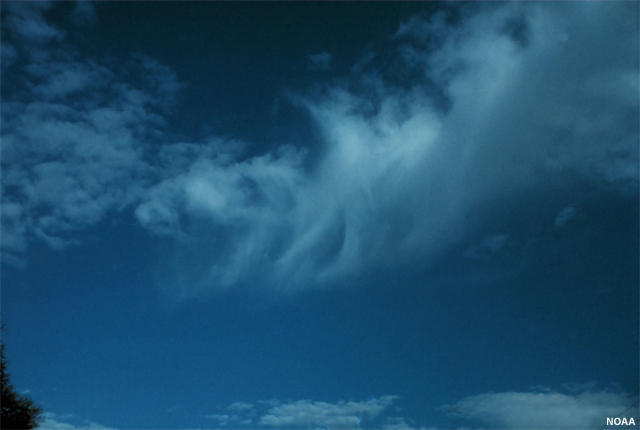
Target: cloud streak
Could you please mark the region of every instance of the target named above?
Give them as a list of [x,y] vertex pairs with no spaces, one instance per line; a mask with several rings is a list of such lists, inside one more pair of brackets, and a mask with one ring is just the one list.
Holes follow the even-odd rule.
[[[289,291],[344,279],[372,267],[392,267],[400,263],[431,260],[464,238],[471,214],[482,214],[532,189],[550,189],[562,181],[586,181],[601,189],[618,192],[638,189],[637,109],[637,29],[612,24],[632,15],[633,4],[537,4],[511,3],[461,9],[461,19],[453,25],[444,11],[425,21],[417,17],[402,25],[393,39],[395,58],[381,75],[373,77],[356,67],[349,78],[327,86],[321,96],[291,95],[291,102],[308,112],[321,137],[316,148],[285,146],[269,153],[251,154],[243,143],[214,137],[193,142],[175,139],[166,128],[166,119],[177,102],[182,86],[173,70],[142,55],[133,55],[127,70],[80,57],[66,41],[53,50],[42,48],[53,40],[65,41],[65,33],[45,22],[40,6],[11,5],[9,22],[10,90],[3,93],[2,254],[18,263],[33,237],[59,249],[80,241],[76,233],[105,219],[108,214],[130,211],[147,231],[175,239],[175,252],[163,278],[169,293],[179,299],[260,279],[262,284]],[[508,237],[502,233],[482,244],[483,253],[497,252]],[[408,89],[401,67],[421,72]],[[331,57],[323,53],[309,59],[319,67],[328,67]],[[96,20],[93,9],[77,12],[88,20]],[[367,57],[375,67],[376,54]]]
[[[305,153],[294,149],[288,157],[257,158],[240,162],[221,177],[215,172],[219,167],[211,165],[188,178],[181,191],[187,193],[190,213],[206,213],[227,226],[231,218],[220,216],[224,212],[246,226],[239,234],[217,239],[215,247],[202,246],[201,275],[191,272],[182,279],[219,279],[219,285],[238,283],[249,270],[273,285],[297,288],[344,278],[372,267],[389,267],[401,262],[428,261],[464,237],[470,213],[481,214],[532,189],[553,189],[558,183],[585,180],[597,187],[616,190],[637,189],[636,100],[628,96],[636,86],[628,77],[637,75],[637,65],[614,53],[624,49],[616,41],[632,37],[608,26],[607,19],[621,19],[622,9],[610,10],[608,15],[591,5],[576,6],[577,11],[556,5],[511,4],[481,8],[455,25],[447,25],[440,14],[426,22],[414,20],[397,31],[399,61],[423,66],[425,82],[404,90],[391,75],[374,78],[363,72],[350,84],[330,86],[322,97],[294,97],[297,104],[307,110],[321,133],[323,149],[308,155],[315,162],[312,170],[301,169]],[[595,37],[578,22],[568,19],[575,12],[586,16],[607,34],[605,41]],[[482,246],[488,252],[496,252],[507,238],[500,234]],[[585,51],[604,43],[607,47],[594,59]],[[234,177],[241,172],[256,188],[247,187]],[[267,176],[253,173],[266,170],[266,164],[278,164]],[[445,110],[434,94],[443,94],[449,101]],[[268,198],[260,200],[247,197],[255,189]],[[224,261],[215,251],[221,247],[229,247]]]

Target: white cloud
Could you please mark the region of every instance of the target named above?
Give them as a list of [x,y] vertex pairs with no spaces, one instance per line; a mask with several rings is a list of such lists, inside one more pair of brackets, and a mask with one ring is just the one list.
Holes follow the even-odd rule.
[[243,402],[237,402],[225,408],[232,413],[206,415],[205,418],[215,420],[222,426],[233,425],[250,426],[256,424],[261,427],[290,428],[323,428],[328,429],[351,428],[360,428],[361,423],[368,427],[377,426],[378,422],[397,426],[392,428],[397,428],[401,424],[407,424],[403,417],[384,419],[380,418],[398,397],[394,396],[383,396],[379,398],[372,397],[365,401],[339,401],[335,403],[308,400],[290,401],[283,402],[277,399],[266,401],[258,401],[255,405]]
[[[638,428],[638,413],[637,398],[621,392],[615,392],[599,389],[597,384],[563,384],[564,394],[544,386],[533,387],[530,392],[517,392],[487,393],[464,398],[454,404],[442,406],[432,413],[445,413],[457,422],[464,421],[455,428],[548,429],[565,428],[596,429],[606,425],[606,417],[634,418],[636,426],[631,428]],[[238,402],[226,408],[233,413],[210,415],[206,417],[218,421],[221,426],[257,425],[263,428],[313,428],[317,429],[372,428],[414,430],[415,429],[428,430],[423,426],[416,425],[410,417],[394,416],[400,408],[391,408],[399,396],[383,396],[378,398],[372,397],[365,401],[340,401],[333,403],[312,400],[282,401],[274,399],[253,404]]]
[[[337,84],[319,98],[297,98],[322,133],[322,150],[311,154],[301,148],[288,147],[251,157],[242,152],[242,143],[213,139],[197,142],[173,142],[164,131],[164,116],[170,115],[182,86],[173,70],[143,55],[134,56],[129,74],[145,78],[135,87],[115,68],[107,68],[97,60],[79,59],[64,42],[63,32],[46,23],[38,6],[10,6],[9,30],[13,32],[16,55],[26,54],[32,65],[20,77],[25,93],[3,101],[2,251],[12,259],[25,251],[28,238],[37,237],[58,248],[74,243],[74,233],[118,211],[133,210],[140,224],[152,233],[172,235],[176,240],[174,272],[164,278],[177,297],[191,297],[203,291],[231,287],[253,275],[266,284],[294,290],[353,275],[369,267],[387,267],[403,262],[429,261],[465,235],[469,217],[535,188],[556,185],[560,176],[579,176],[598,185],[638,187],[637,96],[637,28],[631,23],[621,26],[637,9],[636,3],[507,3],[464,8],[460,24],[450,25],[444,12],[427,21],[416,18],[401,26],[396,35],[398,61],[425,71],[425,76],[409,90],[394,84],[392,78],[365,79],[363,65],[376,64],[376,53],[368,52],[350,78],[367,94]],[[506,243],[507,235],[495,235],[481,245],[483,252],[496,252]],[[331,55],[325,52],[309,58],[316,66],[329,67]],[[55,49],[41,48],[52,39],[60,41]],[[315,168],[307,169],[303,163],[311,157]],[[449,100],[446,109],[435,93]]]
[[110,110],[112,128],[105,133],[94,123],[97,117],[105,118],[106,110],[100,109],[91,111],[68,108],[51,103],[31,102],[15,117],[15,121],[3,131],[3,204],[16,209],[2,213],[3,225],[15,226],[8,231],[3,230],[3,249],[15,252],[25,248],[24,234],[33,234],[53,243],[63,244],[67,241],[61,235],[98,222],[109,210],[120,210],[136,198],[144,184],[136,178],[150,170],[142,161],[136,145],[135,131],[129,127],[140,116],[121,110]]
[[296,402],[280,404],[271,408],[260,419],[259,424],[272,427],[321,428],[359,428],[363,419],[374,419],[386,408],[391,405],[398,396],[384,396],[378,399],[356,402],[349,402],[341,401],[335,404],[306,400],[301,400]]
[[[635,87],[627,79],[606,79],[617,90],[604,92],[582,84],[606,70],[616,76],[637,75],[637,64],[607,57],[590,57],[588,46],[604,43],[585,27],[587,21],[569,19],[574,13],[589,15],[607,32],[608,51],[620,49],[619,39],[633,40],[633,32],[617,33],[608,27],[604,13],[592,14],[591,7],[519,4],[481,8],[480,12],[465,17],[457,27],[447,26],[441,14],[424,26],[417,20],[400,30],[398,37],[416,34],[415,56],[451,101],[451,109],[443,113],[419,86],[406,92],[376,81],[366,97],[336,87],[323,101],[309,100],[306,104],[323,133],[328,147],[312,181],[300,189],[294,225],[299,233],[277,264],[321,277],[355,272],[367,265],[379,266],[395,259],[428,258],[458,239],[466,227],[464,216],[514,197],[531,188],[547,186],[569,170],[598,183],[625,181],[637,185],[637,132],[633,127],[637,106],[617,100]],[[527,17],[526,44],[501,29],[524,13]],[[505,243],[506,236],[496,236],[482,247],[493,253]],[[568,61],[556,61],[558,55],[568,55]],[[624,14],[623,8],[610,11],[615,15]],[[424,42],[435,51],[420,46]]]
[[[561,6],[517,3],[481,8],[479,13],[468,14],[457,27],[447,25],[443,14],[437,14],[429,24],[416,19],[399,31],[398,40],[416,35],[411,62],[425,65],[429,77],[440,86],[451,102],[451,108],[444,113],[419,85],[408,92],[376,80],[365,97],[336,87],[322,100],[306,100],[305,104],[324,134],[326,150],[314,176],[296,191],[297,205],[292,215],[295,235],[285,253],[276,261],[279,268],[323,279],[353,273],[369,265],[378,266],[415,258],[427,260],[460,238],[466,227],[465,216],[520,195],[524,191],[558,182],[558,175],[571,171],[597,183],[626,182],[637,188],[637,135],[630,117],[637,113],[637,106],[617,100],[634,88],[630,80],[607,78],[607,92],[580,83],[608,70],[609,76],[637,76],[637,64],[609,58],[591,58],[586,47],[604,43],[585,28],[586,22],[569,19],[574,13],[590,14],[607,33],[610,50],[620,49],[619,39],[633,40],[633,33],[616,33],[606,26],[606,14],[592,14],[589,6]],[[502,29],[525,14],[527,29],[519,37],[529,39],[524,43]],[[496,252],[506,243],[507,235],[496,235],[481,246],[485,252]],[[573,58],[559,62],[553,57],[565,54]],[[602,112],[602,103],[611,108]],[[614,15],[626,13],[616,8]]]
[[[144,159],[145,147],[141,142],[152,142],[162,134],[163,120],[156,112],[172,106],[172,92],[179,90],[174,73],[152,61],[142,57],[131,63],[147,71],[143,92],[125,83],[111,70],[91,60],[78,60],[71,47],[63,42],[49,49],[42,48],[42,37],[35,37],[33,28],[49,28],[42,17],[42,9],[50,6],[12,5],[9,9],[8,27],[22,53],[27,55],[24,73],[10,76],[18,91],[11,92],[3,101],[2,158],[2,247],[5,260],[20,264],[20,255],[26,250],[28,238],[40,238],[56,249],[78,242],[74,235],[75,231],[98,223],[109,213],[122,210],[138,200],[151,179],[156,175],[154,167]],[[35,61],[31,54],[44,50],[46,54]],[[41,31],[53,37],[60,33]],[[24,23],[26,29],[16,27],[17,23]]]
[[[529,181],[536,168],[547,174],[569,169],[607,181],[624,178],[637,184],[637,145],[630,145],[631,140],[637,140],[631,115],[637,111],[637,100],[632,109],[621,92],[632,92],[635,84],[621,77],[631,74],[637,79],[637,66],[631,61],[621,60],[614,53],[622,39],[636,45],[632,32],[611,29],[607,19],[619,20],[626,8],[610,8],[594,13],[592,5],[581,7],[533,4],[523,5],[509,4],[502,8],[493,7],[468,19],[460,28],[451,29],[441,49],[428,56],[431,77],[444,85],[454,104],[444,127],[451,132],[450,141],[465,139],[466,167],[471,177],[483,173],[479,180],[499,180],[503,186],[521,186],[523,180]],[[523,11],[527,13],[530,39],[525,49],[498,31],[503,24]],[[597,38],[585,29],[586,22],[577,23],[575,16],[597,20],[593,24],[603,30],[605,35]],[[493,171],[479,172],[480,165]],[[600,89],[604,84],[609,89],[605,92]],[[497,189],[497,184],[485,188]]]
[[44,430],[73,430],[77,429],[98,430],[114,430],[109,428],[88,420],[84,420],[79,424],[71,424],[68,422],[64,422],[77,417],[73,415],[69,415],[57,416],[56,414],[49,412],[43,413],[44,421],[36,428]]
[[578,393],[566,394],[545,390],[532,392],[517,392],[489,393],[465,398],[453,405],[442,408],[454,416],[482,423],[493,428],[526,429],[541,428],[550,429],[596,429],[606,425],[606,418],[613,418],[617,416],[629,418],[633,417],[637,426],[629,428],[638,428],[638,407],[633,407],[624,413],[637,400],[625,394],[605,391],[586,391]]

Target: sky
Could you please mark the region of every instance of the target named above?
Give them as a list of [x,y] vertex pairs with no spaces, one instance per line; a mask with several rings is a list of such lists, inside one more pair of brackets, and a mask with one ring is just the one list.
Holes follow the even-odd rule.
[[639,355],[639,150],[638,2],[388,2],[288,3],[157,2],[1,2],[1,269],[3,342],[13,385],[44,408],[44,429],[408,429],[607,428],[607,419],[618,417],[638,429]]

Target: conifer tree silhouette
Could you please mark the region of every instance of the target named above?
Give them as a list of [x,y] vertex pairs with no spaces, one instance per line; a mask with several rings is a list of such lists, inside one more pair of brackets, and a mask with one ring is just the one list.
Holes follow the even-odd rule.
[[[41,408],[35,405],[32,399],[26,396],[18,394],[9,380],[10,375],[7,371],[7,365],[4,354],[4,344],[0,339],[1,373],[1,415],[0,428],[8,430],[13,429],[32,429],[37,427],[39,423],[43,420]],[[4,324],[0,324],[0,330],[4,328]]]

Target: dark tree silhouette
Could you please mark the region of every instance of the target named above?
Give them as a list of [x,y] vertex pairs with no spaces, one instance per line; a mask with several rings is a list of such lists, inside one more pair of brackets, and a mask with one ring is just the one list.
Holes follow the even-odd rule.
[[7,372],[4,351],[4,345],[0,339],[1,373],[1,416],[0,429],[32,429],[37,427],[39,423],[43,420],[41,408],[35,405],[33,401],[29,397],[16,393],[15,389],[9,381],[10,374]]

